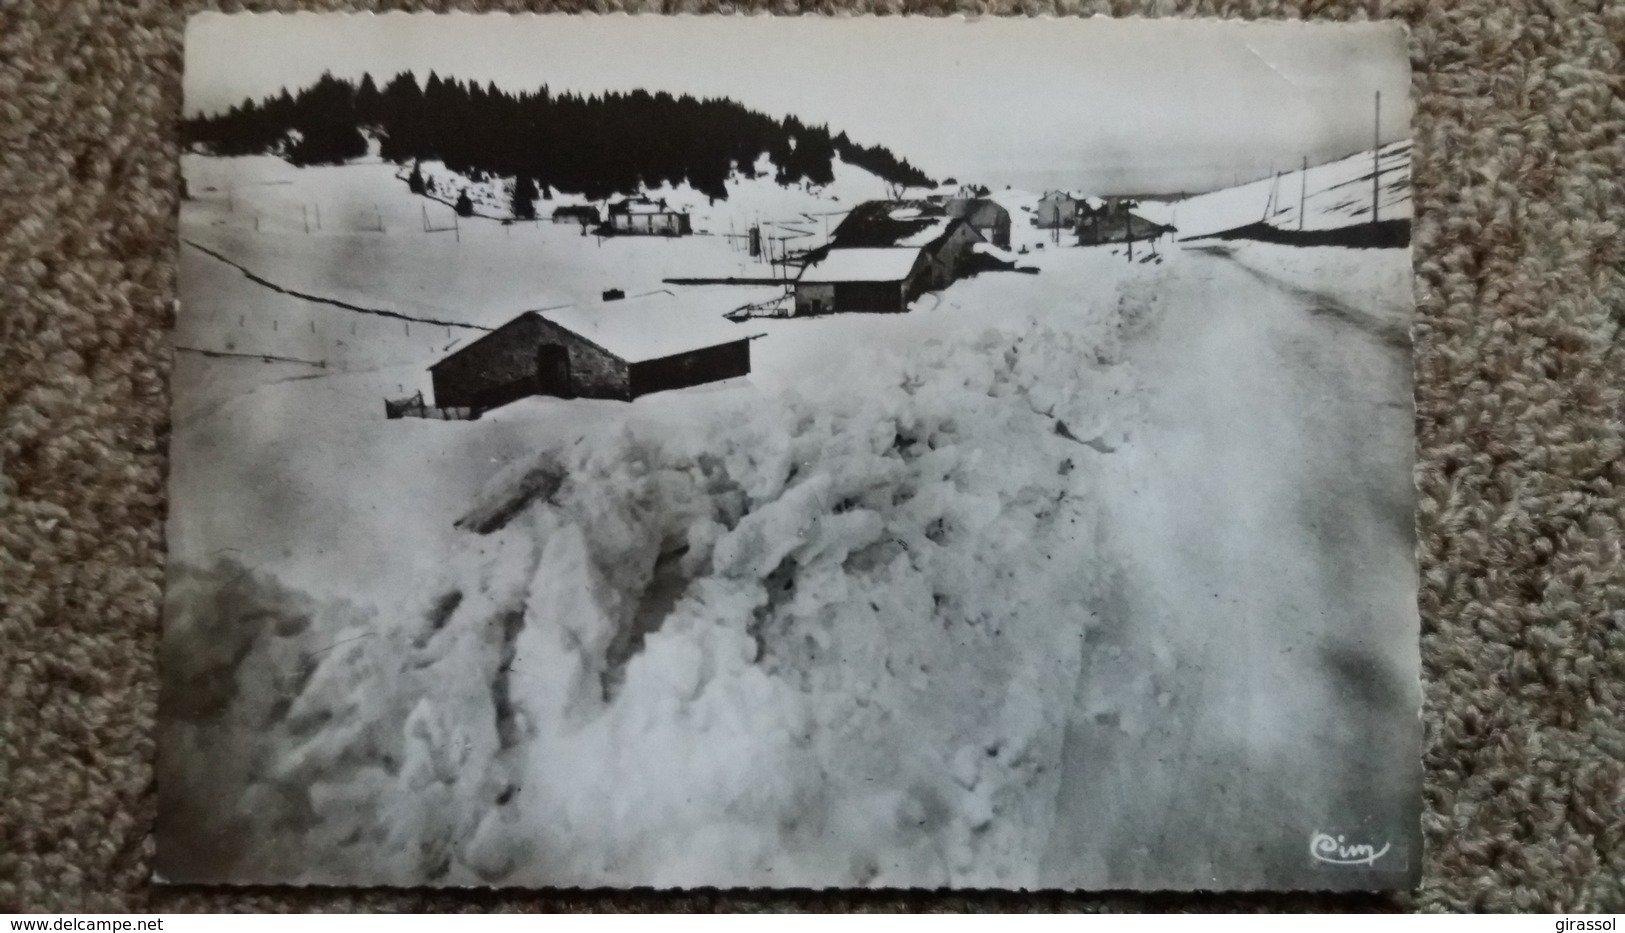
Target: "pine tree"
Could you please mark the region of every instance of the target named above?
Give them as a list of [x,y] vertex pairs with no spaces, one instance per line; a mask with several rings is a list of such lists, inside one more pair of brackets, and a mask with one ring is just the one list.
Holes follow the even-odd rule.
[[535,201],[537,197],[537,189],[530,177],[525,175],[520,175],[515,182],[512,203],[512,213],[515,218],[530,220],[536,218],[536,210]]
[[467,188],[464,188],[458,198],[455,204],[455,210],[457,214],[463,217],[470,217],[473,213],[473,204],[468,192]]
[[361,82],[357,88],[354,97],[354,108],[357,125],[372,130],[380,125],[383,113],[383,101],[381,93],[377,88],[370,73],[364,73]]
[[[189,150],[221,155],[276,154],[298,164],[342,162],[367,152],[369,135],[378,139],[381,157],[398,164],[434,158],[464,177],[524,177],[549,201],[555,189],[596,199],[636,192],[640,186],[689,184],[714,199],[727,198],[726,182],[736,172],[751,178],[764,154],[777,181],[788,186],[829,184],[835,158],[864,168],[890,183],[930,186],[929,176],[881,146],[862,146],[822,125],[809,126],[792,116],[777,120],[726,98],[705,99],[646,91],[554,95],[548,87],[512,94],[488,82],[483,85],[430,73],[421,88],[412,72],[400,72],[379,90],[370,73],[353,82],[326,74],[306,89],[242,102],[221,113],[190,118],[182,124],[182,140]],[[424,191],[431,190],[431,180],[418,173]]]
[[425,190],[425,185],[424,178],[421,172],[420,163],[414,162],[412,170],[407,179],[409,189],[413,194],[420,195],[424,194]]
[[379,108],[382,135],[380,153],[383,158],[400,163],[408,158],[418,158],[424,156],[422,127],[423,95],[412,72],[402,72],[390,81],[382,92]]

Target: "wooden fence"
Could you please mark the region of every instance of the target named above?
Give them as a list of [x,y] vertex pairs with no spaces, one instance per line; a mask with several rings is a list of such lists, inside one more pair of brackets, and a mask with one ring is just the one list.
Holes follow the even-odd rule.
[[478,410],[468,407],[453,407],[441,408],[426,404],[421,391],[408,398],[384,400],[386,419],[393,420],[408,418],[416,418],[434,420],[477,420],[480,415]]

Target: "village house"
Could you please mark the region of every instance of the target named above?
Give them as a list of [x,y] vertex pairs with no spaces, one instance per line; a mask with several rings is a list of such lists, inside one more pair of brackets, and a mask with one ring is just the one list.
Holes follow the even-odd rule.
[[942,205],[921,201],[869,201],[855,207],[832,234],[829,245],[813,252],[794,286],[796,315],[851,311],[902,311],[924,291],[944,288],[970,270],[976,244],[986,242],[963,218],[950,217]]
[[1075,229],[1081,219],[1103,210],[1107,204],[1102,199],[1064,191],[1051,191],[1045,193],[1038,202],[1035,217],[1035,226],[1045,229]]
[[[933,272],[928,281],[928,288],[943,288],[966,273],[973,258],[973,245],[986,239],[962,218],[951,216],[942,205],[927,201],[866,201],[854,207],[832,233],[825,249],[904,247],[926,250]],[[815,252],[814,260],[822,253]]]
[[1131,200],[1110,200],[1099,210],[1087,211],[1079,216],[1075,229],[1080,246],[1155,240],[1165,235],[1177,232],[1173,226],[1154,222],[1136,212],[1137,203]]
[[476,415],[530,395],[630,400],[655,392],[688,387],[746,375],[751,371],[749,342],[755,336],[710,310],[687,306],[671,292],[663,291],[643,296],[588,305],[524,312],[505,324],[462,345],[430,367],[435,407],[443,409],[471,409]]
[[668,206],[664,200],[656,200],[641,196],[622,199],[608,206],[608,224],[610,232],[620,234],[680,236],[692,233],[689,213]]
[[562,223],[571,223],[591,226],[595,226],[601,222],[599,210],[594,204],[579,204],[577,205],[563,205],[556,208],[551,216],[552,221],[557,224]]
[[945,203],[947,216],[962,219],[986,241],[1002,249],[1008,249],[1010,245],[1011,215],[1003,206],[988,198],[977,197],[973,198],[952,198]]

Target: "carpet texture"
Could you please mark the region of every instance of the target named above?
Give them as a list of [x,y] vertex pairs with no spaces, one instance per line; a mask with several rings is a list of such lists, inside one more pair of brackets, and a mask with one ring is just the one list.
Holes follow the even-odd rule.
[[[563,2],[533,9],[585,10],[1080,14],[1403,19],[1410,24],[1415,96],[1417,470],[1426,727],[1425,881],[1417,893],[1396,897],[863,893],[613,893],[163,889],[151,885],[154,733],[172,319],[182,23],[196,5],[139,0],[0,1],[0,911],[723,909],[1026,910],[1244,909],[1625,910],[1625,362],[1625,6],[1605,0],[1474,0],[1425,2],[864,2],[714,4],[714,0]],[[520,9],[522,4],[466,4],[459,9]],[[313,1],[282,8],[341,8]]]

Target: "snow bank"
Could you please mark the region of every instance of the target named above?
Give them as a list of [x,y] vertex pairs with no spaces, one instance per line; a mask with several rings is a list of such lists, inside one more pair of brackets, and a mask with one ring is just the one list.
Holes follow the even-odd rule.
[[1217,247],[1242,264],[1293,288],[1312,291],[1328,296],[1365,311],[1381,311],[1407,327],[1412,314],[1411,294],[1413,277],[1410,251],[1405,249],[1364,250],[1335,247],[1296,247],[1247,241],[1231,241]]
[[287,880],[614,885],[765,885],[786,878],[826,885],[1032,885],[1053,817],[1059,754],[1095,581],[1093,507],[1086,498],[1096,452],[1064,436],[1103,420],[1108,370],[1089,363],[1109,335],[1025,324],[894,353],[858,354],[822,386],[776,398],[718,396],[720,409],[676,432],[654,417],[548,442],[495,477],[470,507],[489,534],[464,531],[437,577],[375,611],[315,600],[229,565],[191,572],[174,592],[165,653],[179,683],[234,687],[176,726],[165,749],[233,743],[234,764],[221,773],[165,773],[176,800],[198,800],[204,825],[256,827],[252,849],[214,853],[190,869]]

